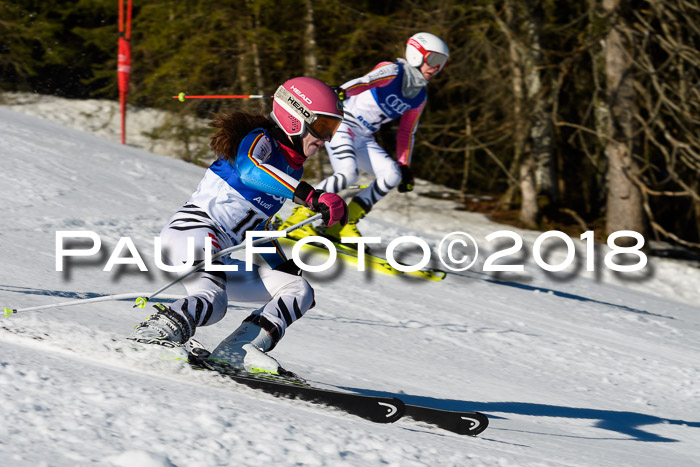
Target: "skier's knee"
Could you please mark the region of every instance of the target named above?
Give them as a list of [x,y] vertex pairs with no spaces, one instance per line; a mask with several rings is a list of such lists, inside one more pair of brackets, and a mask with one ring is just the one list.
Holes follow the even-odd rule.
[[340,167],[336,167],[335,173],[327,179],[327,191],[338,192],[356,183],[359,176],[359,170],[355,164],[349,164]]
[[383,172],[380,178],[385,186],[390,189],[392,189],[399,185],[402,179],[400,170],[395,163],[391,168]]
[[313,289],[306,279],[300,276],[297,276],[280,291],[279,295],[291,295],[296,297],[302,314],[306,312],[311,307],[314,300],[314,293]]
[[356,165],[352,167],[338,173],[345,177],[345,187],[352,185],[356,183],[359,177],[359,170]]
[[286,328],[302,317],[314,304],[314,293],[312,288],[306,280],[299,276],[297,276],[278,289],[268,304],[261,309],[260,314],[274,324],[280,332],[280,338],[284,335]]
[[171,309],[187,318],[195,327],[205,326],[215,324],[225,316],[228,304],[228,298],[225,290],[202,290],[193,293],[185,299],[180,299],[173,303]]

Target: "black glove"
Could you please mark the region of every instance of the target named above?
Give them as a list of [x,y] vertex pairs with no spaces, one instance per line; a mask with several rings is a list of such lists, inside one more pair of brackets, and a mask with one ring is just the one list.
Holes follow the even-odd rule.
[[293,275],[298,276],[302,276],[302,271],[296,264],[293,259],[289,259],[273,269],[275,270],[287,273]]
[[398,186],[398,191],[402,193],[409,192],[413,190],[415,181],[411,170],[409,166],[405,165],[400,165],[401,176],[402,178],[400,183]]
[[339,86],[331,86],[331,89],[337,94],[338,98],[341,102],[345,100],[347,98],[345,90]]

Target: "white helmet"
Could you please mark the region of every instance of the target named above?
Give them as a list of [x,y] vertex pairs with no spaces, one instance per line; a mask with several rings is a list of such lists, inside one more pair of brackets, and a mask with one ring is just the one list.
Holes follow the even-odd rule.
[[432,67],[438,66],[438,72],[442,70],[448,61],[449,55],[449,51],[447,46],[444,41],[432,34],[425,32],[421,32],[414,35],[407,41],[406,52],[406,59],[409,64],[414,67],[420,67],[425,62]]

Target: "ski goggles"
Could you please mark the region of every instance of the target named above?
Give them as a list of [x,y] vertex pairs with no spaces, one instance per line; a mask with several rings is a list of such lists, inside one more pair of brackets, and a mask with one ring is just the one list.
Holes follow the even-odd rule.
[[340,116],[311,111],[302,103],[300,99],[282,86],[280,86],[275,93],[274,98],[277,102],[281,106],[290,113],[297,116],[306,123],[306,127],[313,136],[319,139],[333,138],[332,137],[342,122],[342,118]]
[[441,53],[426,50],[417,40],[412,38],[408,40],[408,44],[412,46],[420,52],[423,56],[424,63],[425,63],[432,68],[438,67],[438,72],[442,70],[448,61],[449,57]]
[[342,122],[342,119],[334,116],[333,117],[321,114],[316,114],[316,120],[311,124],[308,127],[309,132],[318,139],[332,138],[335,133]]

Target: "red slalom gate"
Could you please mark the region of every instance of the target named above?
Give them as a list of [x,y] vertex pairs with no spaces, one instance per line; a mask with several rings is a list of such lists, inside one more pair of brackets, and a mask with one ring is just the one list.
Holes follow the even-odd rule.
[[126,22],[125,20],[124,0],[119,0],[119,23],[118,52],[118,83],[120,98],[121,122],[121,143],[125,145],[125,140],[126,130],[125,126],[126,116],[126,106],[129,82],[131,60],[130,43],[132,0],[127,0],[126,11]]

